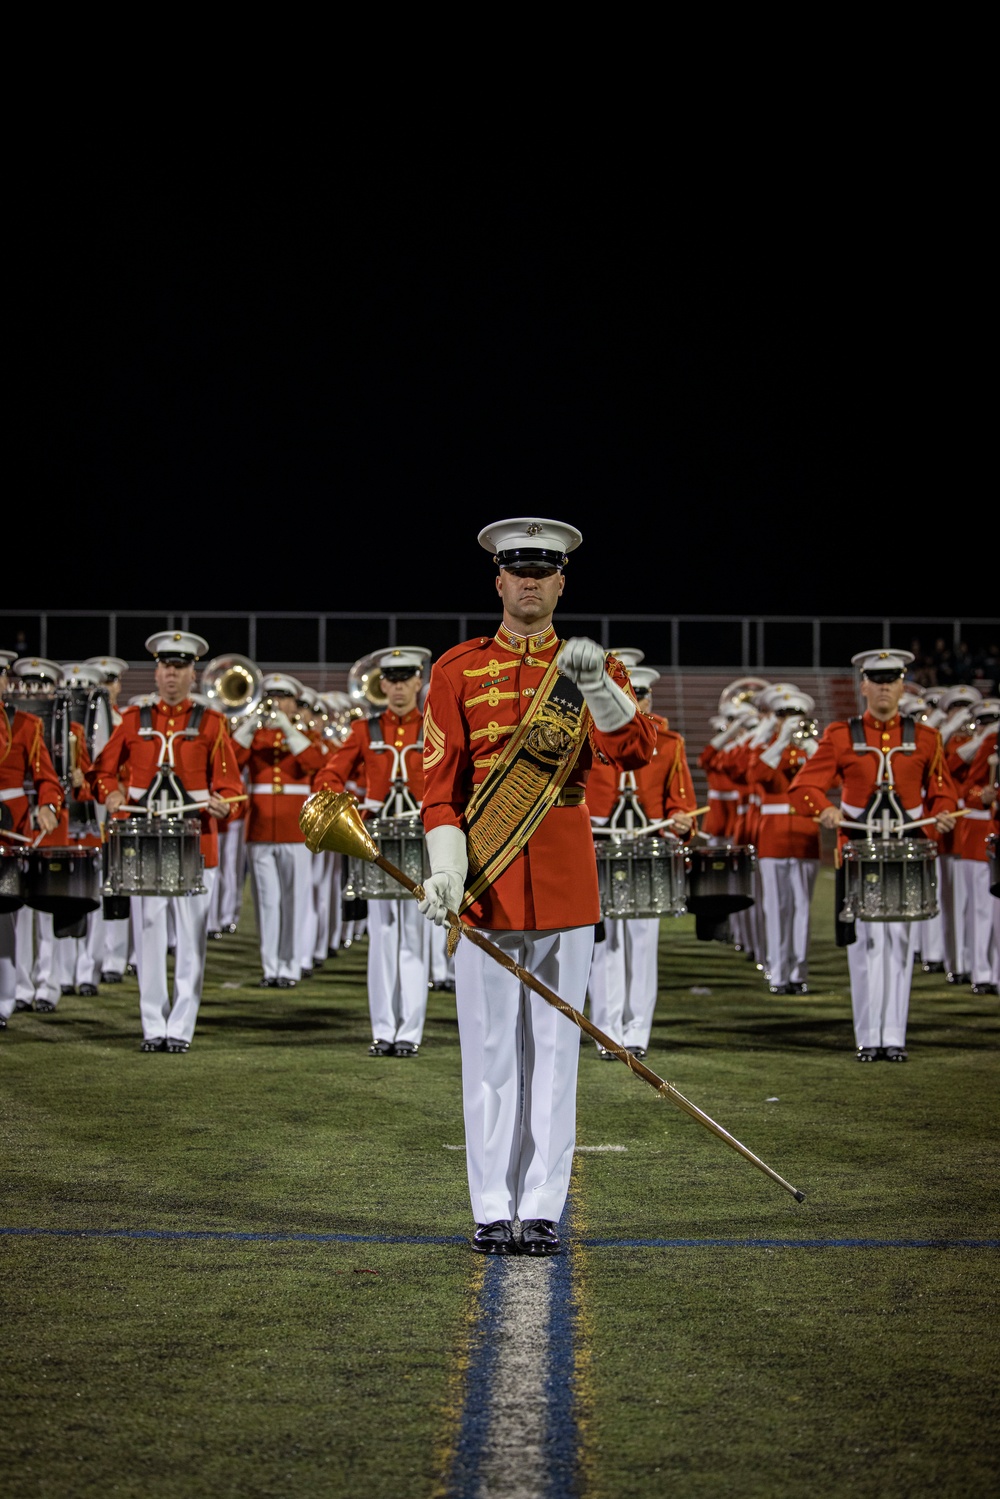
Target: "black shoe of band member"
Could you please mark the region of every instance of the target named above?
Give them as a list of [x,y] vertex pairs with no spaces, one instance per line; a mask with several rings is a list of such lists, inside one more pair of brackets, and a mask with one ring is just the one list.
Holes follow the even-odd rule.
[[858,1047],[856,1055],[858,1061],[866,1063],[878,1061],[880,1057],[880,1048],[867,1046],[869,1047]]
[[190,1044],[187,1040],[167,1037],[165,1044],[165,1050],[169,1053],[180,1054],[185,1053],[189,1050]]
[[272,978],[262,977],[257,987],[264,988],[278,988],[278,978]]
[[369,1046],[368,1053],[371,1056],[391,1056],[395,1054],[395,1046],[393,1042],[379,1039],[377,1039]]
[[943,961],[926,961],[921,964],[923,973],[943,973],[945,970],[945,965]]
[[983,983],[973,983],[971,987],[971,994],[981,996],[991,995],[996,996],[1000,991],[1000,985],[988,982]]
[[79,996],[84,997],[95,997],[98,993],[98,989],[96,985],[90,984],[80,984],[78,991]]
[[640,1046],[628,1046],[624,1049],[631,1055],[641,1060],[647,1055],[647,1048]]
[[114,984],[123,982],[124,974],[110,970],[106,970],[101,972],[101,984]]
[[143,1040],[140,1046],[140,1051],[146,1053],[161,1052],[166,1050],[166,1039],[162,1038],[148,1038]]
[[57,1007],[52,1001],[44,1000],[36,1000],[33,1007],[35,1012],[40,1013],[54,1013]]
[[33,1006],[33,1002],[30,1000],[16,1000],[15,1005],[15,1011],[30,1011]]
[[393,1054],[397,1056],[416,1056],[419,1052],[419,1043],[407,1042],[395,1042],[393,1045]]
[[289,978],[283,978],[279,977],[276,982],[279,989],[286,989],[293,988],[297,985],[297,980]]
[[555,1223],[549,1220],[536,1219],[522,1221],[521,1253],[538,1256],[559,1254],[563,1251]]
[[60,987],[62,996],[68,996],[75,995],[77,991],[74,984],[62,984]]
[[971,974],[962,972],[953,972],[949,971],[946,975],[946,980],[949,985],[965,985],[971,983]]
[[897,1063],[905,1063],[908,1059],[906,1049],[898,1046],[887,1046],[884,1050],[884,1056],[886,1061]]
[[512,1220],[497,1220],[491,1223],[476,1225],[471,1243],[474,1251],[482,1253],[502,1255],[515,1254],[520,1249],[515,1235]]

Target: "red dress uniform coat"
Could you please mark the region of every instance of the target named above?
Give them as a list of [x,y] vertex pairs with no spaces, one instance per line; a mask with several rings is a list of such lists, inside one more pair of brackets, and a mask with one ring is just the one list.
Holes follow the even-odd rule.
[[[85,731],[81,724],[71,721],[69,728],[71,743],[70,750],[72,763],[83,772],[85,782],[78,788],[70,788],[69,797],[78,802],[92,802],[96,800],[92,786],[94,767],[87,745]],[[62,808],[58,828],[41,840],[39,847],[100,847],[103,841],[99,830],[71,837],[69,803]]]
[[245,770],[249,797],[246,839],[247,843],[304,843],[305,839],[299,824],[299,817],[307,797],[313,789],[313,778],[326,759],[322,745],[312,743],[298,754],[291,753],[282,729],[262,729],[256,733],[249,748],[236,744],[235,749],[240,768]]
[[11,719],[0,707],[0,808],[8,814],[2,817],[3,825],[22,836],[30,835],[29,804],[24,783],[32,783],[36,792],[38,806],[48,806],[58,815],[64,804],[63,789],[57,776],[45,741],[43,722],[36,715],[17,710]]
[[740,798],[740,790],[730,775],[727,762],[728,746],[717,748],[708,743],[699,755],[699,765],[705,772],[708,788],[708,799],[709,809],[702,827],[703,834],[735,843],[737,809]]
[[[369,719],[358,719],[353,722],[345,743],[330,753],[314,781],[314,790],[326,788],[338,792],[362,788],[363,801],[362,814],[376,812],[389,796],[395,757],[386,750],[372,748]],[[424,785],[422,757],[417,750],[406,750],[421,738],[423,714],[416,708],[401,717],[389,708],[378,717],[385,745],[403,753],[403,765],[411,794],[418,803],[422,800]]]
[[755,846],[760,857],[814,859],[820,858],[820,835],[818,825],[811,816],[804,816],[794,811],[789,800],[789,788],[796,775],[809,761],[795,745],[785,747],[778,768],[773,768],[762,761],[760,748],[751,752],[748,765],[748,781],[760,794],[761,799]]
[[[694,812],[696,804],[683,736],[670,730],[666,720],[655,714],[646,715],[657,731],[651,761],[634,772],[637,796],[643,811],[651,822],[659,821],[678,811]],[[593,763],[586,785],[586,796],[590,817],[609,817],[618,798],[621,772],[597,760]]]
[[[188,795],[200,800],[209,792],[225,797],[242,795],[243,789],[235,746],[228,733],[227,720],[213,709],[204,710],[195,736],[174,739],[174,769]],[[98,800],[103,803],[111,792],[119,788],[119,779],[128,783],[130,801],[134,803],[149,789],[159,764],[163,742],[156,736],[140,737],[141,709],[137,704],[123,710],[122,722],[99,754],[91,780]],[[178,735],[187,727],[194,705],[188,698],[172,708],[159,700],[152,708],[152,728],[168,737]],[[217,867],[219,859],[216,818],[203,812],[201,847],[207,869]]]
[[[442,825],[463,826],[463,811],[473,791],[486,777],[504,741],[519,725],[561,644],[553,628],[529,637],[515,636],[502,625],[494,637],[475,637],[444,654],[433,667],[425,710],[423,824],[427,832]],[[636,711],[630,723],[610,734],[593,728],[561,793],[528,842],[463,919],[487,930],[549,930],[595,924],[600,920],[600,903],[590,813],[582,795],[596,754],[619,770],[637,770],[651,760],[657,731],[649,717]],[[609,655],[606,668],[628,696],[634,697],[623,665]],[[580,795],[578,805],[565,804]]]
[[954,852],[958,858],[988,861],[987,837],[997,831],[998,801],[990,797],[996,786],[996,770],[989,758],[997,755],[998,739],[995,733],[984,741],[967,767],[963,765],[964,781],[962,789],[966,815],[961,818],[954,829]]
[[[788,799],[796,813],[812,818],[832,804],[824,793],[836,783],[841,782],[841,806],[850,821],[860,820],[879,779],[881,757],[868,751],[856,753],[852,746],[851,730],[848,721],[836,721],[827,726],[811,759],[798,772],[789,788]],[[915,726],[915,748],[911,753],[900,752],[891,757],[890,781],[909,821],[957,810],[957,790],[946,765],[939,731],[918,722]],[[884,724],[867,711],[862,718],[866,744],[883,751],[902,745],[901,721],[898,714]]]

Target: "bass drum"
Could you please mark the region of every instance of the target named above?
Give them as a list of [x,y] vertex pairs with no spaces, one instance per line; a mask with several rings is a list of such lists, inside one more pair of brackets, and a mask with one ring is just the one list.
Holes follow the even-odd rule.
[[87,916],[101,906],[101,852],[98,848],[78,846],[30,849],[27,853],[27,879],[25,905],[52,915],[55,936],[85,935]]
[[25,904],[27,891],[27,854],[0,842],[0,914],[14,912]]
[[724,845],[688,849],[688,881],[687,910],[697,917],[707,918],[712,921],[721,921],[726,917],[754,905],[754,876],[756,868],[756,849],[751,845]]
[[[431,873],[423,829],[419,817],[402,816],[368,820],[364,827],[377,847],[378,852],[419,885]],[[349,857],[345,897],[361,900],[400,899],[415,899],[408,890],[373,862]]]
[[681,845],[649,834],[620,833],[594,838],[602,919],[639,919],[685,915],[687,888],[686,881],[687,863],[685,851]]
[[842,850],[842,864],[844,876],[844,900],[839,919],[877,922],[905,922],[932,918],[938,914],[937,883],[937,846],[927,838],[855,839],[845,843]]

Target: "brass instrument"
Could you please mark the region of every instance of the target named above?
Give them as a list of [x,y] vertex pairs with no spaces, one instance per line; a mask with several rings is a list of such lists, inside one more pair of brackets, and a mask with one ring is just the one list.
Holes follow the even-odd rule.
[[229,654],[216,657],[206,664],[201,677],[201,690],[212,706],[232,720],[246,718],[259,702],[263,679],[263,672],[252,660],[238,654]]
[[772,685],[764,679],[750,676],[737,679],[724,688],[719,698],[718,711],[722,712],[729,706],[740,706],[744,704],[753,704],[758,694]]
[[814,718],[804,715],[799,720],[791,735],[791,742],[800,744],[809,739],[819,739],[819,728],[818,721]]
[[382,709],[387,706],[387,698],[380,692],[381,667],[380,662],[386,651],[386,646],[359,658],[349,670],[347,684],[348,695],[352,703],[364,711],[371,707]]

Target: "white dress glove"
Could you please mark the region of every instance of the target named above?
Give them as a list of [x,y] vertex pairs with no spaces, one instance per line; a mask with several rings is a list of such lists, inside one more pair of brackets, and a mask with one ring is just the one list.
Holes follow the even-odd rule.
[[439,926],[449,925],[448,910],[458,912],[463,899],[468,868],[468,860],[466,836],[462,830],[452,825],[443,825],[426,832],[425,839],[432,872],[422,883],[426,898],[418,903],[418,911]]
[[599,644],[585,637],[576,637],[567,640],[559,657],[558,664],[560,672],[580,688],[598,731],[612,732],[623,727],[633,719],[637,706],[605,671],[605,653]]
[[775,770],[780,766],[783,753],[791,739],[798,722],[795,718],[788,717],[783,720],[779,731],[773,743],[763,750],[760,757],[761,761]]
[[958,747],[956,754],[964,763],[969,764],[975,756],[986,739],[996,732],[996,724],[990,724],[978,730],[968,741]]
[[245,748],[250,749],[256,732],[255,720],[249,719],[241,723],[234,732],[232,737],[236,743]]

